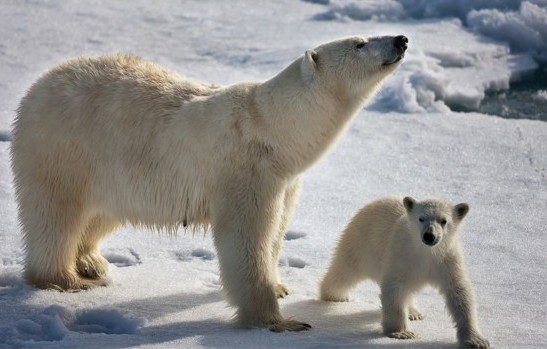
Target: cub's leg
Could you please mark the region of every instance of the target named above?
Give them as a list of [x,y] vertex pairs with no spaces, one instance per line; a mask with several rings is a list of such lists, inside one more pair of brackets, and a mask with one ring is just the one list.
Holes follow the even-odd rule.
[[278,232],[273,241],[272,254],[272,271],[274,279],[276,282],[274,289],[277,297],[282,298],[290,293],[287,286],[281,283],[278,269],[279,261],[279,256],[288,227],[292,219],[298,197],[300,192],[302,180],[299,176],[288,186],[284,193],[283,208],[281,217],[281,221]]
[[85,230],[85,232],[79,245],[76,265],[78,273],[83,277],[93,279],[104,279],[107,275],[109,262],[100,254],[100,243],[102,239],[112,232],[115,228],[119,226],[119,222],[112,218],[102,215],[97,215],[91,219]]
[[408,305],[410,300],[411,294],[407,289],[405,281],[398,278],[393,278],[387,277],[381,284],[381,299],[383,314],[382,324],[384,334],[390,337],[400,339],[410,339],[415,338],[415,334],[410,330],[409,321]]
[[365,279],[365,277],[359,267],[355,265],[350,256],[343,248],[346,245],[340,244],[337,249],[332,262],[320,285],[320,299],[324,301],[343,302],[347,302],[349,299],[349,293],[359,282]]
[[274,238],[278,234],[284,197],[282,188],[271,179],[262,177],[260,173],[253,173],[252,178],[244,179],[241,173],[232,180],[221,183],[219,197],[215,198],[212,213],[214,242],[218,253],[222,283],[229,302],[237,308],[235,320],[241,325],[247,327],[265,327],[275,331],[298,331],[310,328],[307,324],[290,319],[284,319],[280,312],[275,291],[276,281],[273,277],[271,260],[272,256],[271,250]]
[[472,348],[490,348],[490,344],[488,340],[482,336],[478,327],[475,301],[470,280],[465,269],[463,259],[457,255],[452,255],[447,257],[442,265],[440,285],[441,292],[445,297],[447,307],[453,319],[456,324],[458,341],[461,345]]
[[412,296],[409,302],[408,311],[409,316],[409,320],[414,321],[419,320],[423,320],[424,316],[418,307],[416,303],[416,301],[415,296]]
[[327,301],[348,301],[350,291],[361,281],[371,276],[366,269],[372,267],[364,263],[366,258],[365,253],[368,253],[362,248],[361,233],[361,228],[352,221],[344,231],[336,248],[329,268],[320,285],[320,299]]

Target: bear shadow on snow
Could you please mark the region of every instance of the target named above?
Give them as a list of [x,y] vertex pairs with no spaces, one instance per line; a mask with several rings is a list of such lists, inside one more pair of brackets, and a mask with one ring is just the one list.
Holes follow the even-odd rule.
[[[289,314],[299,314],[306,319],[314,319],[315,327],[311,331],[295,336],[280,336],[269,331],[254,331],[226,326],[226,319],[222,317],[195,321],[175,321],[159,325],[142,325],[133,332],[124,334],[122,341],[117,333],[95,333],[90,336],[86,330],[80,331],[71,323],[62,323],[66,328],[61,335],[53,338],[48,328],[44,314],[51,317],[52,313],[80,313],[58,306],[48,307],[24,304],[27,299],[35,292],[39,293],[48,291],[38,291],[24,292],[18,291],[9,294],[17,304],[17,314],[38,314],[21,318],[15,321],[15,325],[31,321],[41,325],[43,329],[37,333],[16,332],[13,326],[13,336],[4,337],[6,344],[11,344],[16,347],[29,340],[51,340],[62,343],[69,331],[75,334],[69,336],[71,341],[77,340],[79,348],[127,348],[139,345],[165,343],[198,336],[199,345],[208,348],[225,348],[229,347],[256,348],[256,343],[267,343],[268,348],[309,347],[311,343],[323,342],[327,343],[338,342],[343,347],[355,345],[364,348],[395,348],[399,347],[412,348],[454,348],[453,343],[419,342],[410,343],[391,340],[385,344],[367,342],[383,338],[380,330],[381,309],[359,311],[348,314],[339,314],[333,313],[334,308],[332,304],[316,300],[306,300],[282,305],[282,309]],[[178,293],[165,296],[151,297],[82,309],[80,315],[101,311],[105,312],[123,310],[124,318],[150,321],[165,316],[176,318],[171,314],[208,304],[223,301],[222,291],[215,291],[207,293]],[[3,281],[12,285],[15,280],[17,285],[30,290],[31,286],[25,285],[20,277],[8,277]],[[105,321],[101,320],[96,324],[101,325]],[[80,316],[74,316],[76,321]]]

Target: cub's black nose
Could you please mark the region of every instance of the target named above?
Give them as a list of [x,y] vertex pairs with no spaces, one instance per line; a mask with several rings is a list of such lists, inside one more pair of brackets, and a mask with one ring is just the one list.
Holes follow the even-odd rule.
[[405,50],[406,52],[408,40],[406,36],[400,35],[401,36],[396,36],[394,39],[394,46],[398,49],[404,52]]
[[435,235],[431,233],[428,232],[423,235],[423,240],[425,244],[430,245],[430,246],[434,244],[435,240]]

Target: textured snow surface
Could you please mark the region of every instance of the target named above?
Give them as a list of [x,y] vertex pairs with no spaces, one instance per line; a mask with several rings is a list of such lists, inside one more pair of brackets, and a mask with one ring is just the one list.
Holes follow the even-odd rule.
[[[349,219],[364,203],[388,194],[411,195],[419,199],[434,196],[471,204],[471,209],[461,234],[468,268],[476,290],[480,328],[495,348],[547,348],[547,274],[545,252],[547,248],[547,123],[524,120],[509,120],[472,113],[453,113],[450,108],[477,104],[487,90],[507,88],[508,82],[540,65],[545,53],[544,1],[387,1],[383,2],[331,1],[220,2],[210,1],[114,2],[105,0],[75,1],[8,0],[0,2],[0,196],[0,347],[174,348],[456,348],[455,330],[441,298],[434,289],[425,289],[417,299],[427,318],[411,324],[419,338],[403,342],[381,336],[379,288],[369,281],[358,286],[348,303],[332,304],[317,301],[317,287],[339,235]],[[360,33],[374,35],[408,35],[410,48],[404,62],[360,115],[337,146],[305,175],[303,191],[281,255],[280,274],[293,293],[280,301],[283,314],[313,324],[313,330],[301,333],[273,333],[266,330],[243,330],[229,325],[233,310],[226,305],[220,286],[216,253],[209,234],[179,232],[175,238],[128,226],[105,240],[102,252],[110,262],[110,286],[78,293],[37,290],[21,280],[23,256],[9,161],[10,129],[16,107],[26,90],[45,70],[71,56],[117,51],[130,51],[192,77],[227,84],[243,80],[268,79],[307,49],[338,37]],[[520,40],[512,41],[514,28],[520,28]],[[533,98],[546,100],[546,91],[541,90]]]

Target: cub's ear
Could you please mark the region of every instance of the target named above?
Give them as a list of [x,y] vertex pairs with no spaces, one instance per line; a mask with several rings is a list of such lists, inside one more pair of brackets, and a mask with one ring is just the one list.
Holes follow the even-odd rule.
[[460,203],[454,207],[454,213],[456,218],[461,221],[467,214],[469,211],[469,205],[466,203]]
[[405,197],[403,200],[403,202],[404,206],[407,211],[407,212],[411,212],[416,203],[415,199],[414,199],[411,197]]
[[315,74],[317,67],[318,55],[316,51],[312,50],[307,50],[304,55],[301,66],[303,76],[304,80],[308,81],[312,80]]

